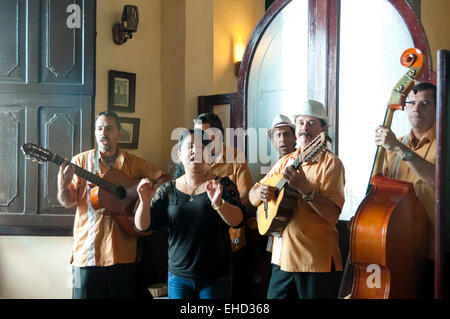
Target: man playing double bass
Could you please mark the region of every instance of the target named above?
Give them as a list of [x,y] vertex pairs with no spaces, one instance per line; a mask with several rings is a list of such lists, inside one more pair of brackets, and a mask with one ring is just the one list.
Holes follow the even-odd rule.
[[424,297],[432,297],[433,289],[434,235],[435,179],[436,144],[436,86],[430,83],[423,82],[416,85],[408,96],[406,103],[406,110],[409,121],[412,127],[410,134],[397,139],[394,133],[388,128],[381,126],[377,127],[375,133],[375,145],[384,147],[386,151],[384,163],[382,171],[382,175],[404,181],[411,182],[414,186],[415,193],[424,206],[431,226],[429,240],[430,244],[429,251],[429,259],[425,268],[425,280],[422,289],[424,293]]
[[[73,237],[74,241],[71,262],[73,266],[73,299],[124,298],[136,298],[137,256],[137,239],[127,234],[111,216],[95,211],[90,200],[90,196],[92,189],[90,183],[74,174],[75,168],[65,162],[60,168],[58,175],[58,201],[67,208],[77,205]],[[117,114],[111,111],[105,111],[97,114],[95,124],[95,136],[98,148],[78,154],[72,159],[72,163],[102,177],[112,168],[119,170],[127,176],[134,179],[149,178],[160,184],[168,177],[164,172],[156,169],[153,165],[139,157],[120,149],[118,145],[121,135],[121,126]]]
[[279,159],[266,176],[260,181],[254,185],[249,194],[250,202],[256,207],[264,202],[271,200],[274,196],[275,187],[264,185],[265,181],[274,175],[283,174],[290,186],[298,191],[295,208],[291,218],[279,237],[275,237],[272,248],[272,271],[267,298],[272,299],[292,298],[291,291],[295,291],[297,298],[305,299],[322,298],[336,298],[342,264],[338,243],[338,235],[336,226],[344,201],[344,190],[345,180],[343,163],[333,154],[327,150],[316,159],[304,162],[296,169],[291,165],[303,153],[312,140],[328,129],[328,118],[322,104],[316,101],[308,100],[301,106],[295,119],[298,150]]

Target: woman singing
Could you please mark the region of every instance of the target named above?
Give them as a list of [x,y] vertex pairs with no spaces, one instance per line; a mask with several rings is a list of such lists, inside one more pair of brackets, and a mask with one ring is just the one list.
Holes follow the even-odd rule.
[[209,143],[204,138],[204,131],[197,130],[186,130],[180,137],[178,144],[178,155],[184,168],[185,173],[173,180],[161,185],[158,189],[149,180],[143,179],[138,186],[138,192],[140,200],[135,216],[135,224],[138,229],[144,231],[167,227],[169,231],[168,292],[169,299],[199,298],[204,299],[223,299],[230,298],[231,286],[231,248],[228,227],[238,228],[244,223],[245,208],[242,204],[236,186],[226,177],[222,178],[212,175],[209,162],[203,158],[204,147]]

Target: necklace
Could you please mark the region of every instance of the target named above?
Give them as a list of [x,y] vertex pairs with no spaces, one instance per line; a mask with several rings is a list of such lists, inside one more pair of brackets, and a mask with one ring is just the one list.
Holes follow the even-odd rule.
[[194,196],[197,190],[203,183],[203,182],[194,187],[193,187],[187,182],[186,175],[184,175],[184,177],[185,183],[188,189],[188,192],[190,192],[189,197],[189,202],[192,202],[194,200]]

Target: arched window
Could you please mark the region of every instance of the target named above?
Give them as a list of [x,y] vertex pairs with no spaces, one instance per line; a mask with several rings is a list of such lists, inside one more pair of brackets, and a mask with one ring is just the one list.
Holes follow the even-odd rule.
[[[376,148],[373,141],[374,128],[382,123],[392,87],[407,70],[400,63],[400,56],[405,49],[416,46],[424,55],[424,66],[420,80],[429,80],[431,76],[431,59],[427,42],[421,24],[406,0],[361,1],[351,0],[279,0],[273,3],[258,25],[248,44],[239,76],[239,93],[242,100],[244,111],[243,125],[247,128],[269,128],[274,115],[281,113],[290,116],[295,114],[296,106],[307,97],[320,101],[326,106],[330,121],[329,135],[334,139],[333,149],[340,157],[346,169],[346,200],[341,219],[349,219],[355,212],[365,194]],[[276,158],[275,150],[270,151],[270,141],[259,133],[257,162],[251,160],[255,158],[248,154],[250,167],[254,180],[259,180]],[[401,115],[394,119],[394,128],[400,135],[408,129]]]

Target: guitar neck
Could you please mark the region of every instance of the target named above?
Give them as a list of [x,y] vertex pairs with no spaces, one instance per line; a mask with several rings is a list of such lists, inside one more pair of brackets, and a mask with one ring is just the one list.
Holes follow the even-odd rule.
[[[116,185],[111,183],[95,174],[92,173],[74,164],[70,163],[69,165],[70,165],[75,168],[75,174],[82,178],[103,189],[113,194],[117,194],[117,187]],[[57,155],[54,154],[52,159],[50,160],[54,163],[58,165],[62,165],[65,160],[61,157]]]

